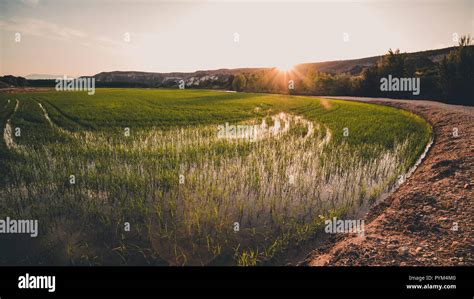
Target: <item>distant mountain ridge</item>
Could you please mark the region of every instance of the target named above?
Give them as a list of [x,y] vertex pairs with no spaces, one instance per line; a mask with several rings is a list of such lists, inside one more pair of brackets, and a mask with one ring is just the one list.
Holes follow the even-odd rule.
[[[359,75],[364,68],[372,66],[384,55],[380,55],[378,56],[368,57],[364,58],[347,60],[329,61],[324,62],[308,63],[300,64],[296,66],[296,69],[305,68],[313,68],[320,72],[325,72],[333,74],[348,73],[355,75]],[[428,59],[434,62],[438,62],[451,51],[455,49],[455,47],[449,47],[447,48],[407,53],[407,59]]]
[[[129,71],[122,71],[102,72],[93,76],[99,84],[111,85],[109,83],[129,83],[142,84],[151,87],[167,87],[176,86],[182,79],[187,87],[210,87],[228,86],[232,83],[233,76],[243,73],[250,74],[265,70],[270,70],[273,68],[238,68],[235,69],[200,70],[195,72],[175,72],[167,73],[151,72]],[[357,76],[366,68],[374,65],[383,55],[356,59],[297,64],[293,69],[305,76],[310,71],[323,72],[333,74],[349,73]],[[456,47],[449,47],[441,49],[407,53],[407,59],[424,59],[436,63]]]
[[[65,75],[60,75],[42,74],[31,74],[24,77],[29,80],[55,80],[58,78],[63,78],[64,76]],[[72,76],[66,76],[69,78],[75,78]]]

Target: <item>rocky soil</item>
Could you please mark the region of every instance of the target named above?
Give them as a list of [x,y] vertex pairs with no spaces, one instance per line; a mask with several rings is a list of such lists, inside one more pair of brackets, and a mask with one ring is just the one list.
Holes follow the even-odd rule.
[[407,110],[422,116],[433,126],[434,142],[426,157],[411,176],[393,193],[388,198],[372,208],[365,217],[365,236],[340,234],[327,244],[311,252],[301,264],[312,266],[379,266],[397,265],[404,266],[425,266],[474,265],[474,133],[474,107],[455,106],[436,102],[340,97],[340,99],[356,100],[395,107]]

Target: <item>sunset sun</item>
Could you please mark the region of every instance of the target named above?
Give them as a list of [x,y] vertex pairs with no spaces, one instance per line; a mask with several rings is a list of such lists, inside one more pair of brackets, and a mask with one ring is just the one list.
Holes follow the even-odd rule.
[[290,63],[279,63],[281,64],[277,64],[276,67],[279,71],[283,72],[287,72],[291,71],[294,67],[294,64]]

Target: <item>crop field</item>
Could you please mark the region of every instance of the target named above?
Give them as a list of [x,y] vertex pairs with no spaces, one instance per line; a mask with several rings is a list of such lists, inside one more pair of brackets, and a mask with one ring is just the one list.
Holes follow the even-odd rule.
[[390,190],[417,160],[431,138],[431,126],[419,117],[406,111],[376,105],[309,97],[193,90],[97,89],[95,95],[89,97],[86,92],[47,92],[0,94],[0,118],[2,134],[0,145],[0,219],[38,219],[39,233],[37,237],[9,235],[7,242],[0,240],[1,251],[0,264],[107,265],[256,265],[282,259],[290,248],[311,240],[324,226],[324,221],[335,216],[342,218],[356,215],[360,209],[374,203],[381,194]]

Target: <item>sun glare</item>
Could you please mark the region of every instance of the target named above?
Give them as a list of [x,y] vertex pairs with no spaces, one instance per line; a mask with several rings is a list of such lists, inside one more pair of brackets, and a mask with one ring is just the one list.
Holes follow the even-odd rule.
[[288,72],[292,70],[294,66],[293,64],[287,63],[281,63],[276,66],[279,71],[284,72]]

